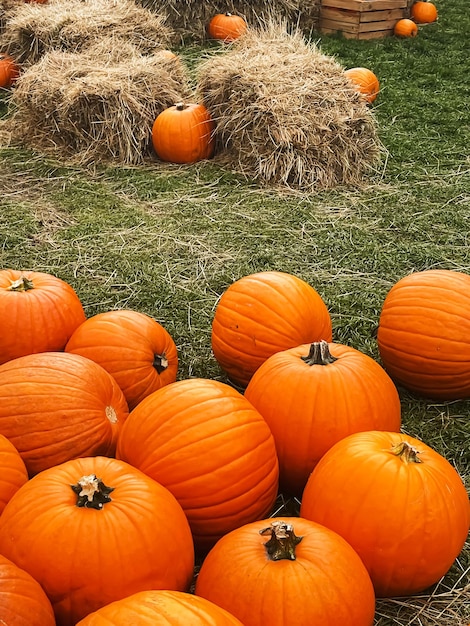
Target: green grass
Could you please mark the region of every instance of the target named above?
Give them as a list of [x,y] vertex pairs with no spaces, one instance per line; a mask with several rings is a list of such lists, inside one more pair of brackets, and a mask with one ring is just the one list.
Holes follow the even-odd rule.
[[[464,0],[451,3],[436,2],[440,15],[437,23],[421,27],[416,39],[403,40],[392,37],[374,41],[355,41],[313,34],[324,52],[335,56],[345,67],[364,65],[373,69],[381,81],[381,91],[373,107],[388,156],[364,189],[342,189],[310,195],[263,189],[212,162],[180,167],[153,162],[142,168],[98,167],[94,170],[67,166],[27,150],[0,148],[0,267],[26,268],[53,273],[74,285],[88,315],[123,306],[144,312],[160,321],[174,338],[180,353],[179,379],[195,376],[226,380],[210,351],[211,322],[218,299],[231,282],[251,272],[272,269],[294,273],[318,289],[332,315],[335,341],[346,343],[378,359],[375,335],[382,303],[390,287],[405,274],[430,268],[444,268],[470,273],[469,237],[470,227],[470,146],[468,59],[466,44],[470,30],[470,17]],[[405,431],[426,441],[451,460],[470,488],[470,401],[438,403],[420,399],[400,388]],[[417,608],[386,602],[379,605],[376,624],[467,624],[470,617],[463,604],[469,601],[470,548],[466,548],[434,598],[416,599]],[[193,69],[205,53],[204,47],[192,46],[179,51]],[[457,589],[467,585],[466,596],[451,587],[462,576]],[[1,114],[6,115],[6,96]]]

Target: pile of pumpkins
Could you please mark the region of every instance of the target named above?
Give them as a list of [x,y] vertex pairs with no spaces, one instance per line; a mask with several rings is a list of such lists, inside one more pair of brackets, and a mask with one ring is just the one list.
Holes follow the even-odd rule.
[[405,38],[414,37],[418,35],[418,25],[434,23],[438,17],[438,12],[436,6],[429,0],[417,0],[411,5],[410,12],[410,18],[405,18],[398,20],[394,27],[394,32],[395,36]]
[[[320,294],[304,280],[285,272],[269,271],[244,276],[229,286],[216,305],[212,326],[212,353],[230,382],[200,378],[178,379],[178,355],[174,338],[153,318],[136,310],[111,310],[86,318],[81,301],[71,285],[48,273],[3,269],[0,278],[0,619],[18,626],[84,626],[144,624],[279,626],[308,624],[373,626],[376,597],[405,596],[426,590],[446,574],[465,543],[470,525],[470,503],[459,473],[442,455],[418,439],[401,432],[401,408],[396,383],[417,394],[445,401],[470,397],[470,275],[449,270],[415,272],[395,283],[383,302],[377,338],[382,364],[354,348],[334,342],[330,313]],[[300,515],[277,516],[275,506],[279,493],[300,501]]]

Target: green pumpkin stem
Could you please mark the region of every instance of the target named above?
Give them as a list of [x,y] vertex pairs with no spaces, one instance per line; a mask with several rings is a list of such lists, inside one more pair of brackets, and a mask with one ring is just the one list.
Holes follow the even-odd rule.
[[76,485],[70,485],[77,497],[76,507],[92,508],[97,510],[101,510],[105,504],[111,501],[109,494],[115,489],[112,487],[107,487],[102,480],[93,474],[84,476],[78,481]]
[[422,460],[418,456],[421,452],[412,446],[412,445],[405,441],[400,442],[392,446],[392,453],[399,457],[406,463],[422,463]]
[[166,370],[169,364],[165,352],[161,353],[163,354],[156,354],[154,355],[153,366],[159,374]]
[[283,559],[292,560],[296,560],[295,547],[304,538],[296,536],[292,524],[282,521],[273,521],[270,526],[258,532],[262,535],[270,535],[270,538],[264,545],[269,559],[275,561]]
[[30,290],[34,288],[33,282],[29,279],[23,275],[21,277],[11,283],[7,290],[22,292]]
[[332,363],[339,359],[332,356],[329,350],[329,346],[328,341],[322,340],[319,342],[315,342],[310,345],[310,349],[308,355],[300,357],[306,364],[310,366],[315,365],[327,365]]

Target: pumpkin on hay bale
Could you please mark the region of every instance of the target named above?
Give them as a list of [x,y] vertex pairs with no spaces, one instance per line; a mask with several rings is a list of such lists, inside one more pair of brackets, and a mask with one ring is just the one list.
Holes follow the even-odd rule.
[[201,64],[198,71],[198,96],[209,111],[215,123],[216,158],[222,163],[262,184],[278,184],[305,191],[326,189],[341,185],[359,185],[380,156],[381,150],[375,119],[364,96],[359,93],[345,74],[344,68],[331,57],[322,54],[318,48],[307,43],[298,30],[289,34],[282,24],[271,23],[263,30],[250,29],[223,54],[215,55]]

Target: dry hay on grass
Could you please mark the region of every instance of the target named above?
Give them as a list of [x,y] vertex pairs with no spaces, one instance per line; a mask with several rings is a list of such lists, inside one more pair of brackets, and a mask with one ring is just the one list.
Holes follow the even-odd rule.
[[120,47],[108,53],[108,63],[99,62],[93,54],[53,51],[45,54],[39,62],[22,73],[11,95],[10,106],[13,113],[3,121],[0,136],[11,144],[20,145],[78,164],[112,161],[130,165],[141,164],[151,152],[151,128],[156,117],[163,109],[189,96],[190,91],[185,69],[178,57],[169,59],[163,51],[152,55],[141,55],[130,47]]
[[252,29],[223,54],[214,55],[198,67],[198,96],[210,112],[216,124],[215,134],[218,159],[226,165],[263,184],[279,184],[307,191],[326,189],[341,185],[358,185],[380,157],[380,143],[378,139],[375,118],[362,95],[358,94],[339,63],[305,41],[299,31],[289,34],[283,25],[271,23],[266,29]]
[[0,47],[8,52],[23,65],[30,65],[37,62],[47,52],[58,50],[66,52],[81,52],[103,37],[110,36],[121,39],[136,46],[142,54],[151,54],[157,50],[167,48],[175,39],[174,31],[165,23],[165,18],[139,6],[132,0],[49,0],[47,4],[24,3],[8,13],[0,39]]

